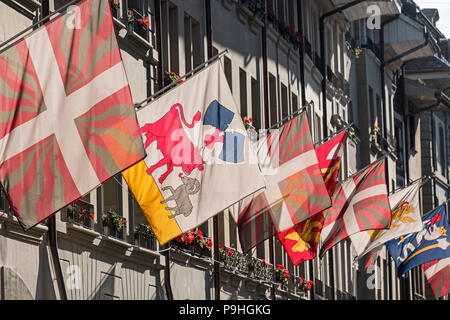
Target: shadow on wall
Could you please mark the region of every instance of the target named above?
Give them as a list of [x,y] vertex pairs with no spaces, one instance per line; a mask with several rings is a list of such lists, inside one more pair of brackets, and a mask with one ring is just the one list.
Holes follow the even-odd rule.
[[55,289],[57,289],[56,284],[56,279],[53,283],[52,274],[50,264],[52,258],[48,246],[48,234],[45,234],[43,240],[39,246],[39,252],[38,256],[39,258],[39,262],[37,276],[37,280],[35,296],[36,300],[55,300],[56,296]]

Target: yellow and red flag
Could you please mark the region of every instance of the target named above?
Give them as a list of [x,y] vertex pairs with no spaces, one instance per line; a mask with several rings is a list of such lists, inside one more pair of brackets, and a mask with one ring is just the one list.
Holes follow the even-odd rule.
[[[297,265],[305,261],[313,259],[316,255],[319,240],[324,221],[324,217],[322,211],[309,219],[285,231],[278,233],[278,237],[293,264]],[[341,160],[346,138],[346,133],[345,131],[320,146],[315,150],[325,185],[330,196],[333,195],[341,164]]]

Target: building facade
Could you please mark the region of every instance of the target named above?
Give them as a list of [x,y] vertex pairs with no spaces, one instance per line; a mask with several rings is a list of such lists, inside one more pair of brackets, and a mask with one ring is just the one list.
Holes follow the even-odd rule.
[[[378,158],[386,156],[388,190],[392,192],[425,175],[433,176],[432,182],[422,188],[422,211],[426,213],[449,196],[450,126],[446,92],[441,80],[448,77],[448,42],[436,27],[437,10],[421,10],[411,1],[280,0],[111,0],[115,26],[134,102],[139,103],[164,87],[166,75],[171,72],[182,75],[195,70],[211,57],[228,50],[220,59],[229,85],[242,117],[252,117],[254,126],[259,129],[272,127],[301,108],[306,107],[314,142],[319,144],[335,132],[349,126],[350,135],[345,148],[340,180],[344,180]],[[398,280],[395,265],[385,249],[377,262],[377,267],[366,270],[354,260],[351,242],[346,239],[322,257],[293,266],[278,239],[268,240],[254,248],[249,256],[243,255],[235,222],[226,210],[199,228],[205,237],[213,237],[224,250],[233,254],[222,256],[206,251],[200,253],[188,252],[173,240],[170,246],[160,247],[149,229],[145,218],[120,174],[84,197],[69,209],[65,209],[56,215],[59,263],[53,261],[47,224],[39,225],[24,233],[10,211],[3,193],[0,203],[0,291],[2,299],[62,299],[61,283],[58,279],[58,263],[61,267],[65,290],[69,299],[212,299],[351,299],[426,299],[431,294],[421,269],[417,268]],[[42,2],[35,0],[1,0],[0,5],[0,43],[43,18]],[[271,271],[263,261],[285,265],[291,276],[287,284],[274,283]],[[67,0],[49,0],[51,13],[68,4]],[[299,278],[315,281],[311,290],[301,290]],[[93,218],[77,215],[84,210],[93,214]],[[120,227],[109,222],[120,218]],[[412,88],[421,85],[422,95]]]

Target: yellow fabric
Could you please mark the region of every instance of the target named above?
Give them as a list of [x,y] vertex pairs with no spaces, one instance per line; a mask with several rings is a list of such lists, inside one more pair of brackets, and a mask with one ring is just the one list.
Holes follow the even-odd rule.
[[164,199],[153,177],[147,174],[147,166],[144,161],[140,161],[139,163],[122,172],[122,176],[123,176],[141,208],[147,220],[159,242],[162,245],[182,234],[182,232],[175,219],[169,219],[170,211],[165,209],[166,205],[161,203]]

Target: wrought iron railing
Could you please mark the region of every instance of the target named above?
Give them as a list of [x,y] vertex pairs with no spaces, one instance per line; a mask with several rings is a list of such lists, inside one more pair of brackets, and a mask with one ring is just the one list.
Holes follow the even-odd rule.
[[126,219],[116,212],[110,211],[105,212],[102,217],[103,228],[103,232],[105,235],[113,237],[121,240],[125,240],[125,232],[127,227],[127,223]]
[[[114,0],[110,0],[112,11],[113,16],[117,19],[122,21],[127,27],[127,31],[130,33],[134,32],[149,42],[149,32],[154,34],[154,30],[152,26],[153,17],[154,15],[146,10],[146,16],[136,10],[136,9],[129,5],[127,1]],[[123,11],[122,12],[120,2],[122,2]]]
[[65,208],[64,212],[61,217],[63,221],[82,226],[89,229],[93,229],[95,216],[94,211],[94,206],[88,202],[80,199],[69,205]]
[[134,234],[135,243],[137,246],[145,248],[156,251],[157,249],[157,240],[151,228],[148,224],[140,224],[135,227]]
[[189,254],[200,257],[205,258],[211,258],[212,238],[205,235],[199,230],[195,231],[191,230],[183,234],[176,239],[170,242],[170,247]]
[[264,16],[265,10],[264,5],[265,7],[265,1],[263,0],[238,0],[238,3],[242,5],[244,5],[256,16],[260,18],[261,18]]

